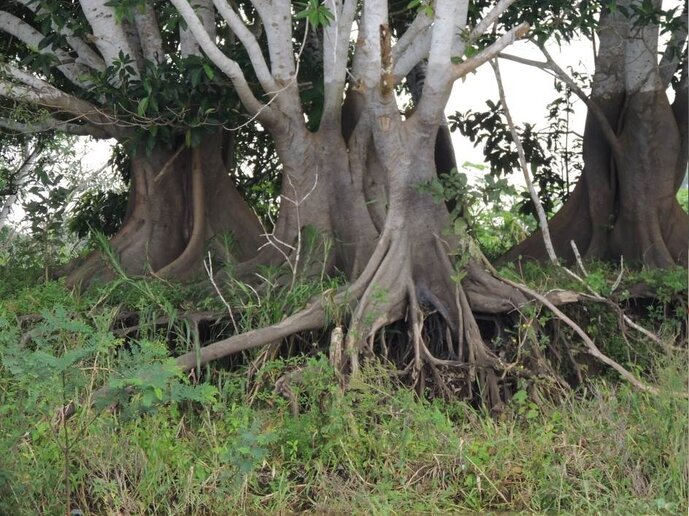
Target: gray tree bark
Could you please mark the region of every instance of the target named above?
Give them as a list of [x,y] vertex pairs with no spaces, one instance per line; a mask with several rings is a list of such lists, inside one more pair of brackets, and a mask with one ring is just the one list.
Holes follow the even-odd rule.
[[[681,81],[674,85],[675,99],[671,105],[666,92],[669,80],[666,66],[658,61],[658,26],[636,26],[619,11],[613,12],[603,11],[599,32],[600,43],[595,63],[596,67],[590,99],[602,113],[613,133],[612,139],[604,130],[598,117],[590,111],[587,117],[583,145],[584,169],[580,180],[568,201],[550,222],[552,240],[561,259],[573,260],[570,240],[589,258],[618,261],[622,255],[625,261],[655,267],[670,267],[678,264],[686,266],[689,241],[689,217],[677,203],[676,194],[687,169],[687,109],[686,70]],[[520,258],[546,260],[545,251],[539,235],[534,234],[502,257],[501,261],[512,261]],[[682,52],[686,38],[686,25],[679,30],[683,34],[678,51]]]

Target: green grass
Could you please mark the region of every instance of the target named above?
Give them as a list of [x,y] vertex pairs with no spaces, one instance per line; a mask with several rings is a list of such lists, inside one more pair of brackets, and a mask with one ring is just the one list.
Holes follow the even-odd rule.
[[[613,375],[601,376],[560,400],[536,405],[525,390],[519,391],[497,420],[462,402],[420,399],[379,364],[369,364],[344,392],[325,358],[314,351],[311,356],[268,362],[249,386],[245,370],[226,371],[206,368],[205,381],[198,385],[171,364],[165,335],[151,331],[141,341],[126,343],[107,332],[116,309],[150,310],[162,314],[195,308],[224,309],[210,293],[147,280],[120,280],[81,295],[71,294],[59,281],[26,288],[0,301],[0,450],[0,514],[64,514],[69,491],[70,506],[92,514],[267,514],[292,512],[378,514],[497,512],[668,514],[687,512],[688,403],[671,393],[685,392],[688,379],[686,352],[663,353],[634,338],[629,344],[618,336],[615,316],[588,306],[591,328],[600,347],[662,388],[659,397],[639,393]],[[227,285],[226,298],[245,312],[237,324],[244,329],[276,321],[285,313],[302,306],[314,293],[337,284],[302,284],[287,295],[266,291],[260,300],[240,284]],[[88,400],[102,384],[111,386],[100,413],[83,403],[65,426],[56,416],[56,410],[70,400]],[[669,273],[659,277],[644,271],[634,274],[667,289],[666,305],[686,285]],[[520,271],[530,284],[546,289],[553,282],[565,282],[542,269]],[[277,380],[288,374],[299,410],[294,416],[289,401],[274,391]],[[662,313],[647,315],[671,340],[678,324],[660,324]],[[614,280],[615,271],[594,267],[603,288]],[[40,313],[41,322],[21,326],[16,314]],[[122,403],[116,412],[107,407],[115,399]]]
[[[247,402],[240,375],[225,376],[214,403],[193,406],[165,405],[151,413],[125,419],[107,412],[91,422],[70,451],[69,474],[74,506],[97,513],[164,514],[199,514],[273,513],[299,511],[369,514],[462,511],[525,511],[579,513],[675,513],[687,510],[687,402],[668,396],[651,397],[631,391],[628,387],[598,382],[586,393],[573,394],[561,404],[543,406],[535,417],[524,418],[517,403],[497,422],[462,403],[418,400],[409,390],[393,384],[380,368],[370,367],[347,393],[340,393],[324,360],[316,357],[305,363],[310,372],[299,395],[301,414],[293,417],[285,400],[273,392],[271,382],[266,383],[251,406]],[[11,446],[0,471],[3,511],[14,514],[58,514],[64,510],[64,458],[57,432],[44,420],[23,420],[27,433]],[[676,359],[658,369],[663,388],[676,389],[686,384],[685,368]],[[73,432],[91,416],[82,413],[69,426]],[[295,364],[276,363],[271,365],[275,373]],[[3,438],[10,430],[4,423]]]

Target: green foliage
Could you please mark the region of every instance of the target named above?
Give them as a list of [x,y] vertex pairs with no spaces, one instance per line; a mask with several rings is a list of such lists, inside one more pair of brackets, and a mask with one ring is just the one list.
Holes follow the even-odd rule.
[[0,231],[0,299],[5,298],[20,291],[23,287],[36,284],[43,274],[43,264],[40,256],[36,252],[35,240],[25,235],[19,233],[9,227],[2,227]]
[[315,29],[325,26],[328,26],[333,19],[334,21],[334,15],[326,5],[319,0],[309,0],[304,4],[300,4],[301,10],[295,15],[295,19],[307,19],[310,25]]
[[[420,400],[381,365],[371,364],[342,392],[325,356],[309,358],[270,362],[261,372],[252,395],[246,393],[244,374],[220,372],[213,381],[218,396],[193,405],[169,403],[138,417],[125,418],[107,412],[94,419],[91,414],[79,413],[69,422],[69,431],[78,433],[71,446],[70,477],[74,507],[95,512],[163,513],[273,513],[302,510],[363,513],[512,511],[585,513],[615,510],[634,513],[680,512],[686,510],[687,419],[683,401],[668,395],[652,397],[599,381],[588,395],[572,395],[561,405],[535,405],[525,391],[518,391],[502,417],[496,421],[462,403]],[[0,507],[4,512],[31,511],[56,514],[65,508],[61,490],[63,456],[54,427],[30,413],[24,416],[10,409],[27,397],[29,384],[7,383],[7,369],[0,369],[0,408],[6,416],[0,425],[3,442],[12,450],[0,471]],[[656,368],[664,390],[680,389],[686,380],[686,368],[680,356]],[[278,378],[287,378],[299,413],[293,416],[293,403],[272,388]]]
[[113,115],[137,127],[139,134],[130,141],[129,152],[143,151],[150,152],[156,145],[179,146],[179,136],[184,136],[184,143],[190,147],[198,146],[206,132],[220,127],[232,120],[237,120],[238,101],[233,90],[207,59],[194,55],[184,58],[174,55],[161,64],[146,62],[140,77],[134,78],[130,57],[121,55],[119,60],[94,77],[97,86],[94,91],[109,105]]
[[[484,254],[490,258],[498,257],[525,238],[536,226],[535,221],[522,213],[516,201],[517,189],[509,183],[507,179],[498,177],[486,171],[486,166],[464,162],[461,171],[454,170],[427,184],[421,185],[420,189],[430,194],[439,202],[444,202],[453,207],[451,214],[457,232],[468,231],[478,242]],[[482,174],[476,181],[470,181],[468,174],[473,172]]]
[[424,0],[412,0],[407,4],[406,9],[410,10],[414,9],[424,14],[429,17],[432,17],[434,12],[433,7],[431,2]]
[[[646,328],[651,328],[664,338],[670,340],[682,339],[686,331],[687,298],[689,291],[686,268],[678,267],[667,270],[644,269],[640,270],[626,269],[621,278],[619,268],[606,263],[596,262],[586,263],[586,285],[582,285],[558,267],[540,265],[533,262],[524,262],[517,267],[511,264],[500,269],[499,274],[524,283],[542,292],[558,289],[586,292],[587,287],[615,302]],[[580,325],[603,352],[622,365],[653,382],[654,376],[650,366],[665,350],[663,345],[649,344],[641,334],[629,328],[621,331],[619,314],[604,303],[583,305],[577,304],[561,307],[564,313],[576,321],[584,322]],[[562,333],[567,342],[572,342],[570,348],[573,353],[585,353],[578,345],[579,339],[567,327],[557,331]],[[539,325],[551,325],[554,319],[546,314],[539,317]],[[610,378],[616,378],[616,374],[608,371]],[[653,299],[643,299],[652,293]]]
[[[99,513],[213,513],[347,510],[354,513],[527,511],[532,512],[603,512],[613,506],[627,513],[686,511],[687,419],[684,402],[670,394],[684,390],[687,379],[685,353],[659,355],[657,348],[631,335],[633,347],[618,334],[617,316],[604,306],[588,305],[579,318],[592,322],[587,328],[605,352],[659,385],[663,394],[652,397],[634,391],[610,374],[611,384],[601,379],[555,405],[535,399],[531,383],[523,382],[498,420],[460,402],[420,399],[382,365],[370,362],[343,392],[327,358],[306,347],[312,355],[272,361],[248,378],[245,370],[206,369],[202,377],[182,375],[170,356],[195,346],[177,314],[184,309],[226,309],[209,290],[183,289],[165,282],[123,277],[77,296],[55,281],[7,295],[0,302],[0,446],[10,451],[0,466],[0,513],[59,513],[65,509],[64,481],[66,470],[74,508]],[[274,287],[258,292],[237,281],[221,286],[225,299],[238,310],[238,332],[277,322],[335,283],[299,284],[293,290],[280,286],[285,271],[274,269],[261,272]],[[587,264],[591,286],[623,297],[633,283],[643,280],[659,290],[669,305],[686,294],[686,271],[628,272],[619,288],[612,290],[617,271],[611,266]],[[510,268],[503,271],[541,289],[567,285],[568,277],[555,270],[526,263],[521,270]],[[139,311],[140,335],[126,340],[110,332],[114,316],[129,309]],[[679,331],[666,320],[682,321],[671,313],[662,324],[652,312],[649,319],[668,337]],[[65,425],[54,414],[71,401],[79,402],[74,414]],[[551,325],[546,315],[524,308],[524,315]],[[171,327],[157,327],[152,323],[161,313],[169,316]],[[185,342],[170,346],[170,335]],[[575,352],[577,340],[565,332]]]
[[[559,157],[562,155],[559,142],[568,132],[568,127],[563,128],[559,116],[561,106],[553,102],[549,108],[553,122],[547,130],[539,131],[531,123],[517,129],[522,144],[533,181],[544,209],[549,213],[553,211],[558,203],[568,196],[569,179],[562,179],[565,175],[560,169]],[[504,116],[504,112],[499,102],[486,101],[489,111],[479,112],[456,113],[448,118],[450,129],[459,131],[477,145],[482,145],[485,161],[490,164],[490,174],[498,178],[508,176],[521,169],[518,154]],[[535,208],[528,192],[522,192],[519,207],[521,213],[535,215]],[[569,148],[564,150],[572,155]],[[565,161],[564,166],[570,166]]]
[[678,191],[677,195],[677,199],[680,205],[685,212],[689,213],[689,189],[685,186]]
[[126,210],[128,196],[126,192],[105,191],[97,190],[87,192],[79,198],[74,208],[74,214],[68,221],[68,229],[81,238],[86,238],[93,230],[98,231],[107,236],[113,236],[122,224]]

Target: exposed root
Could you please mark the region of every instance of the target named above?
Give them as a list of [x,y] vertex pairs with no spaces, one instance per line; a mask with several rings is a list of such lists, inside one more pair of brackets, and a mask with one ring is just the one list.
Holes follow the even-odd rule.
[[177,358],[176,363],[182,370],[187,371],[199,365],[201,366],[215,360],[237,353],[265,345],[272,342],[278,341],[295,333],[322,328],[325,323],[325,309],[321,302],[317,301],[312,303],[306,308],[274,325],[254,330],[224,339],[204,347],[199,351],[198,356],[196,351],[189,352]]
[[659,389],[653,386],[647,385],[619,364],[600,351],[593,341],[582,328],[561,311],[544,296],[525,286],[511,281],[507,279],[502,280],[535,299],[551,310],[554,315],[555,315],[577,333],[584,343],[587,349],[588,353],[607,365],[616,370],[621,376],[632,384],[636,388],[642,391],[654,394],[660,394]]
[[[382,355],[397,367],[422,396],[428,389],[443,396],[458,396],[470,401],[483,403],[497,414],[519,386],[517,379],[528,378],[534,399],[539,396],[538,385],[561,388],[568,385],[558,372],[562,363],[570,363],[577,382],[585,380],[571,350],[558,336],[543,348],[536,334],[541,331],[538,321],[540,312],[523,314],[527,323],[519,330],[516,338],[501,330],[490,341],[491,330],[474,315],[475,310],[463,284],[450,281],[453,272],[444,261],[427,274],[428,265],[412,269],[413,256],[406,237],[397,235],[394,242],[385,231],[365,269],[355,282],[336,291],[327,291],[313,300],[303,309],[276,324],[232,336],[186,353],[175,360],[183,371],[190,371],[218,359],[263,346],[268,346],[250,365],[249,374],[251,378],[270,360],[276,357],[285,339],[303,332],[325,330],[330,323],[328,315],[333,306],[352,310],[347,332],[339,325],[331,331],[329,348],[330,362],[344,379],[359,372],[361,356]],[[558,320],[570,327],[582,340],[589,355],[618,372],[623,378],[641,391],[658,394],[660,389],[645,383],[600,350],[582,328],[557,308],[557,304],[586,301],[602,302],[598,296],[560,291],[542,295],[523,285],[504,278],[491,277],[485,270],[479,275],[476,264],[470,283],[476,295],[479,285],[491,286],[499,282],[511,296],[505,318],[514,324],[521,313],[519,309],[533,299],[552,312]],[[295,399],[287,378],[275,387],[289,400],[294,412]],[[227,318],[227,314],[198,314],[190,316],[198,334],[198,323],[211,318]],[[131,335],[138,331],[138,323],[118,330],[123,335]],[[407,331],[386,333],[391,324],[406,325]],[[169,324],[169,318],[158,318],[153,326]],[[549,350],[556,358],[555,368],[546,354]]]

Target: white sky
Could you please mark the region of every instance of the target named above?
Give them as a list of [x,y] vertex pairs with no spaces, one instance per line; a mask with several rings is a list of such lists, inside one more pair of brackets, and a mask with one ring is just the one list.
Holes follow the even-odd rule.
[[[552,76],[537,68],[502,59],[499,63],[506,97],[506,101],[516,125],[531,123],[542,129],[545,125],[546,106],[556,98],[557,94],[553,86],[554,80]],[[486,100],[498,101],[499,97],[494,73],[490,65],[485,63],[475,74],[470,75],[465,82],[457,81],[445,112],[449,115],[470,110],[487,111]],[[593,72],[593,53],[590,40],[579,40],[561,48],[556,45],[548,45],[548,50],[561,68],[568,72],[571,65],[577,71]],[[470,141],[457,131],[452,134],[458,165],[468,161],[472,163],[483,163],[482,148],[475,148]],[[539,61],[544,60],[540,52],[534,45],[524,41],[519,41],[507,49],[507,53]],[[574,98],[574,113],[570,119],[571,129],[582,135],[586,116],[586,107],[578,98]]]

